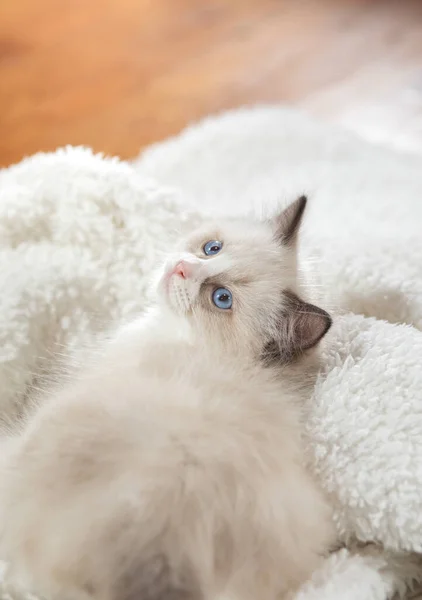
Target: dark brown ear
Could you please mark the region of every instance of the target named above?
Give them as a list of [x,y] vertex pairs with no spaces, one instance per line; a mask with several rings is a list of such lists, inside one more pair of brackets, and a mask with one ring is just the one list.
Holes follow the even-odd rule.
[[302,196],[292,203],[279,214],[273,217],[276,239],[283,245],[288,246],[293,246],[295,243],[307,202],[307,196]]
[[314,305],[305,302],[292,292],[285,292],[284,304],[280,316],[279,326],[276,337],[266,348],[264,354],[264,359],[271,363],[277,362],[282,363],[286,363],[290,362],[299,356],[304,352],[312,348],[321,340],[331,327],[332,320],[328,313]]

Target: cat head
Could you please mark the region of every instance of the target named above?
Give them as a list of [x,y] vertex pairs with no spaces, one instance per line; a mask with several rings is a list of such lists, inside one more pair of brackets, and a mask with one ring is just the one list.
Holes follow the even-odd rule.
[[187,320],[192,328],[201,335],[205,343],[215,342],[237,353],[258,355],[271,362],[277,361],[288,362],[317,344],[331,326],[331,319],[325,311],[302,300],[297,294],[297,272],[296,255],[297,237],[306,204],[306,197],[301,197],[270,220],[229,219],[213,224],[209,224],[192,234],[166,262],[159,286],[160,297],[167,309],[182,319]]

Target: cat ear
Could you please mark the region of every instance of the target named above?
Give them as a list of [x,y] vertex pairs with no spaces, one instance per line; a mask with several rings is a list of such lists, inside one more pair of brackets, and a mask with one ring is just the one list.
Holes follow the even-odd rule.
[[285,292],[284,304],[280,316],[278,330],[274,340],[266,348],[264,354],[264,358],[270,362],[277,362],[286,363],[290,362],[307,350],[311,349],[323,338],[330,328],[332,324],[332,320],[330,316],[327,312],[316,306],[303,301],[295,294],[291,292]]
[[276,238],[279,242],[281,244],[285,246],[293,246],[295,243],[307,202],[307,197],[303,195],[300,197],[272,219]]

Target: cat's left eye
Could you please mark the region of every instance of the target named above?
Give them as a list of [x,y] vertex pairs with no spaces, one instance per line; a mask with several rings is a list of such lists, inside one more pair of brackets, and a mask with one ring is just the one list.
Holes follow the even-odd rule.
[[221,250],[223,245],[222,242],[215,240],[211,240],[206,243],[203,247],[204,254],[208,256],[212,256],[216,254]]
[[232,293],[226,288],[218,288],[213,292],[212,296],[212,300],[216,307],[220,309],[227,310],[232,307],[233,300]]

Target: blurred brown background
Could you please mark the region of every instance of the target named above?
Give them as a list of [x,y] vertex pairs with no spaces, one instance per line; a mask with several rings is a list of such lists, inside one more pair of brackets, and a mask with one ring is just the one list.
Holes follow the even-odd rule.
[[378,141],[387,141],[411,150],[422,150],[422,1],[399,0],[0,0],[0,165],[6,165],[39,150],[50,150],[64,144],[86,144],[97,150],[127,158],[136,155],[141,147],[176,133],[190,121],[212,112],[246,103],[282,101],[303,107],[320,116],[327,117]]

